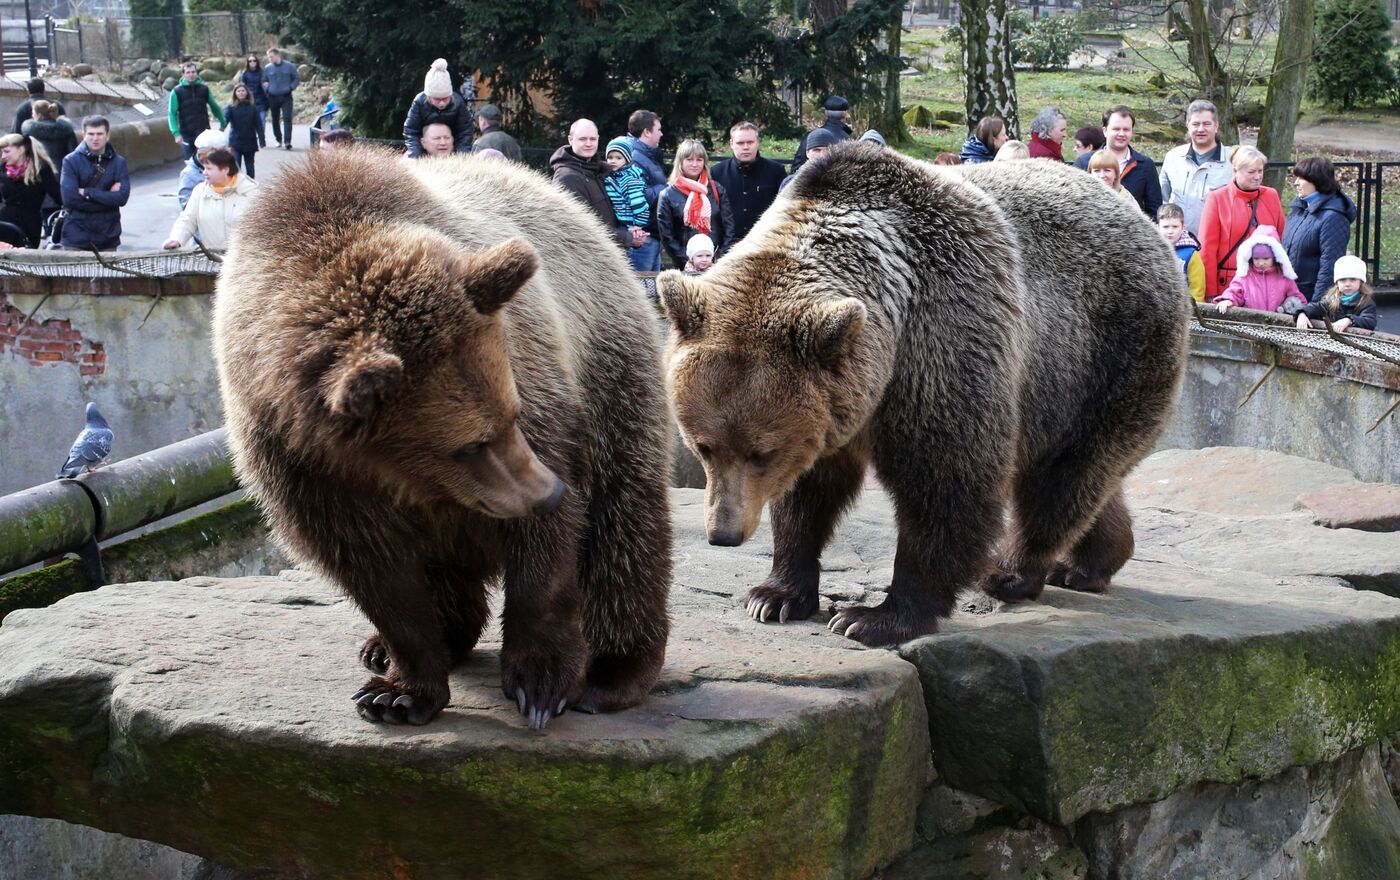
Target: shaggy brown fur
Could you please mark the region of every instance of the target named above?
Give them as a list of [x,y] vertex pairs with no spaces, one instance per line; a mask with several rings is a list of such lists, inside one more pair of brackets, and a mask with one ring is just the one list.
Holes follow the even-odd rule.
[[[1082,172],[1042,162],[995,163],[963,170],[936,169],[867,144],[851,144],[811,163],[738,247],[701,279],[665,272],[657,285],[673,326],[668,379],[684,437],[707,470],[706,525],[712,544],[735,545],[750,537],[770,499],[775,546],[771,575],[748,594],[749,613],[760,621],[806,618],[817,609],[820,555],[872,462],[894,501],[899,531],[892,584],[882,606],[843,608],[831,620],[831,629],[870,645],[893,644],[931,631],[952,610],[958,588],[974,583],[1007,600],[1036,597],[1047,579],[1076,589],[1101,590],[1132,553],[1131,523],[1121,497],[1122,477],[1150,448],[1171,409],[1184,364],[1189,300],[1179,271],[1151,224]],[[1015,526],[997,551],[1008,504]]]
[[375,152],[341,151],[315,154],[258,191],[258,206],[277,213],[280,233],[266,237],[247,225],[235,235],[219,280],[214,342],[235,468],[271,516],[277,537],[295,557],[316,567],[350,594],[379,632],[362,648],[362,659],[376,674],[355,696],[360,714],[372,720],[425,723],[448,702],[448,669],[473,649],[487,621],[486,587],[504,576],[502,690],[538,728],[569,704],[588,711],[620,709],[641,702],[658,675],[666,643],[671,534],[666,490],[670,466],[669,434],[653,315],[621,255],[598,225],[568,197],[524,168],[466,157],[385,164]]

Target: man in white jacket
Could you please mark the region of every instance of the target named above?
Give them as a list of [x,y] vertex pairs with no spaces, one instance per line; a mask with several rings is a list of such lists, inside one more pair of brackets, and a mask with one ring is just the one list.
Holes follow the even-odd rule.
[[246,209],[251,196],[257,185],[251,177],[238,174],[238,162],[230,149],[224,147],[211,150],[204,156],[205,181],[195,187],[185,207],[175,222],[168,238],[163,247],[167,249],[179,248],[195,237],[209,250],[222,250],[227,248],[229,236],[233,227]]
[[1197,235],[1203,206],[1208,192],[1229,184],[1233,173],[1229,161],[1232,148],[1221,144],[1218,137],[1219,127],[1217,108],[1211,101],[1195,100],[1188,106],[1186,114],[1189,142],[1169,151],[1163,161],[1160,179],[1163,202],[1177,204],[1185,214],[1185,227],[1193,236]]

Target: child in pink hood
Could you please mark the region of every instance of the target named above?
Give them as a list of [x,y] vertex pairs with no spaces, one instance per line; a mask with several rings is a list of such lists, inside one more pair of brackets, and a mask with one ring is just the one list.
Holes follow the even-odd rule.
[[1236,256],[1238,270],[1233,281],[1215,300],[1222,315],[1235,306],[1270,312],[1280,311],[1286,299],[1294,297],[1306,303],[1296,284],[1297,275],[1274,227],[1265,225],[1258,227],[1238,248]]

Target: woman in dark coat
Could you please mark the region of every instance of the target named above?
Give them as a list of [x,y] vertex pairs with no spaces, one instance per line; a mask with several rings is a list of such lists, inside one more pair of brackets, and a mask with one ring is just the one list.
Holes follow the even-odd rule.
[[61,202],[59,179],[42,145],[32,139],[20,134],[11,134],[0,137],[0,160],[3,164],[3,172],[0,176],[0,222],[11,224],[22,231],[29,247],[39,248],[42,224],[41,216],[45,195]]
[[233,88],[232,101],[225,109],[226,129],[228,133],[228,147],[234,154],[236,163],[241,161],[243,169],[249,178],[255,178],[255,166],[254,155],[259,149],[258,135],[263,131],[258,112],[248,88],[240,82]]
[[265,147],[265,121],[269,106],[267,95],[263,85],[265,78],[264,73],[257,55],[251,53],[245,61],[245,70],[240,73],[235,83],[240,82],[247,87],[258,117],[257,132],[257,147]]
[[699,233],[707,234],[714,243],[715,261],[719,260],[734,241],[734,223],[729,200],[723,187],[710,178],[705,147],[696,140],[685,140],[677,149],[669,185],[659,194],[657,202],[657,226],[663,248],[677,269],[683,269],[687,262],[686,245],[690,238]]
[[58,104],[38,99],[33,105],[33,117],[22,124],[21,133],[32,138],[42,144],[52,164],[56,165],[77,147],[77,137],[71,121],[60,116]]
[[1298,194],[1291,204],[1287,226],[1282,241],[1296,272],[1299,290],[1313,303],[1319,302],[1333,284],[1333,266],[1346,253],[1352,225],[1357,215],[1356,204],[1339,188],[1332,164],[1327,158],[1313,157],[1300,160],[1292,169]]

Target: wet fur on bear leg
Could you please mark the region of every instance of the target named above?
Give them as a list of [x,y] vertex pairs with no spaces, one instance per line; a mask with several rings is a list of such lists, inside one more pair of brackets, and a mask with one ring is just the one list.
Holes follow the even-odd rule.
[[[484,576],[456,572],[450,568],[444,567],[429,571],[429,578],[444,636],[448,644],[451,664],[455,666],[467,659],[479,640],[489,618]],[[388,671],[390,660],[388,649],[377,632],[363,643],[359,655],[361,663],[370,671],[382,676]]]
[[819,602],[820,556],[833,534],[838,522],[860,491],[865,475],[868,457],[848,447],[819,461],[799,478],[790,490],[770,504],[770,515],[774,540],[772,569],[766,580],[749,591],[746,601],[747,614],[756,621],[785,623],[790,620],[806,620],[817,610]]
[[1131,515],[1120,487],[1109,499],[1100,512],[1094,524],[1069,553],[1068,560],[1057,565],[1047,578],[1047,583],[1079,591],[1099,593],[1106,591],[1114,574],[1121,569],[1131,557],[1135,548]]

